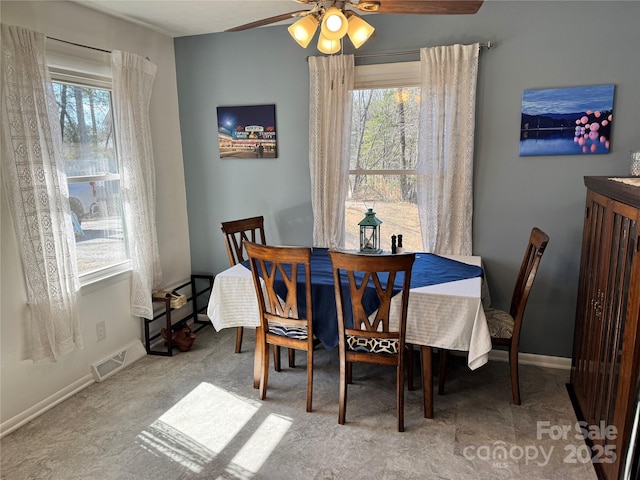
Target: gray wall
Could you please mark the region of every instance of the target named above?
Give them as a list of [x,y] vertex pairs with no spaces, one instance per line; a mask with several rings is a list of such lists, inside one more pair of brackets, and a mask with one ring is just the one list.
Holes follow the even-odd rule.
[[[483,256],[494,306],[506,309],[531,226],[541,227],[551,239],[528,305],[520,351],[555,356],[571,357],[585,190],[583,175],[627,175],[630,162],[629,151],[640,149],[640,2],[525,2],[487,1],[475,16],[372,15],[366,18],[376,27],[375,37],[362,47],[361,52],[405,51],[421,47],[492,40],[496,48],[480,53],[475,169],[474,253]],[[318,55],[312,47],[304,51],[290,37],[282,25],[242,32],[178,38],[175,42],[181,124],[193,268],[218,272],[228,266],[219,222],[259,214],[265,215],[269,243],[311,244],[312,238],[308,152],[308,55]],[[611,153],[603,155],[519,157],[518,150],[522,90],[528,89],[605,84],[616,84]],[[216,137],[216,106],[275,103],[279,146],[279,159],[246,160],[220,159]],[[394,61],[418,59],[395,57]]]

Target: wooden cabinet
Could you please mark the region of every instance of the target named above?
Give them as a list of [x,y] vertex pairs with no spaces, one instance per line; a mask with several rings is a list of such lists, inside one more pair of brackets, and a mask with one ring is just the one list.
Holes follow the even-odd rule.
[[[640,334],[639,330],[640,296],[640,178],[584,177],[587,190],[571,376],[569,389],[579,421],[584,421],[590,432],[586,442],[591,445],[593,464],[600,479],[618,479],[627,452],[636,402],[640,355]],[[611,426],[616,427],[613,435]]]

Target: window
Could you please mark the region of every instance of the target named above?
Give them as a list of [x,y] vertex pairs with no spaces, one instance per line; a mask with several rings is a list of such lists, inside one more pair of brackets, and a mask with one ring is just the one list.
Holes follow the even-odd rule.
[[[62,135],[63,151],[76,246],[78,269],[82,285],[116,272],[130,268],[120,189],[120,173],[113,127],[110,79],[103,75],[74,70],[73,62],[65,62],[65,56],[59,56],[54,53],[49,60]],[[108,59],[102,59],[101,68],[108,64]],[[81,64],[87,67],[86,57]],[[66,68],[59,68],[62,63]]]
[[345,249],[359,249],[359,230],[357,226],[367,208],[373,208],[382,223],[380,244],[384,251],[391,251],[391,235],[403,235],[403,248],[409,251],[423,251],[416,196],[416,179],[418,116],[420,99],[419,76],[419,62],[409,62],[404,64],[370,65],[356,68],[355,87],[352,99],[353,103],[351,137],[351,151],[348,195],[345,204]]

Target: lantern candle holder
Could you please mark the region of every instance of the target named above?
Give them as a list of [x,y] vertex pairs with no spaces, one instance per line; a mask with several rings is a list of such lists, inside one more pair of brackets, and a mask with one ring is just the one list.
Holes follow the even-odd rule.
[[378,254],[382,253],[382,249],[380,247],[380,225],[382,222],[375,215],[375,213],[372,208],[368,208],[367,212],[365,212],[365,218],[359,222],[360,232],[360,253],[369,254]]

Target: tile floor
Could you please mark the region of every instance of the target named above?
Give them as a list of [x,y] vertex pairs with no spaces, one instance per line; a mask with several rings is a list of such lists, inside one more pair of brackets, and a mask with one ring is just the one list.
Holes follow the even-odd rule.
[[208,327],[199,332],[191,352],[175,352],[173,357],[148,356],[103,382],[96,383],[2,439],[0,472],[2,480],[43,479],[51,480],[222,479],[455,479],[597,479],[591,464],[580,460],[587,447],[573,430],[566,438],[550,438],[555,426],[575,426],[576,418],[566,391],[567,371],[521,366],[522,406],[511,405],[507,363],[493,361],[471,373],[461,357],[451,356],[445,396],[435,396],[434,420],[423,419],[421,390],[406,391],[405,433],[396,432],[394,370],[388,367],[354,366],[354,384],[348,388],[347,424],[338,426],[338,352],[316,349],[313,412],[305,412],[305,358],[299,353],[296,369],[287,369],[283,352],[283,372],[270,374],[267,398],[261,402],[252,386],[254,332],[246,330],[242,354],[234,354],[235,329],[218,332]]

